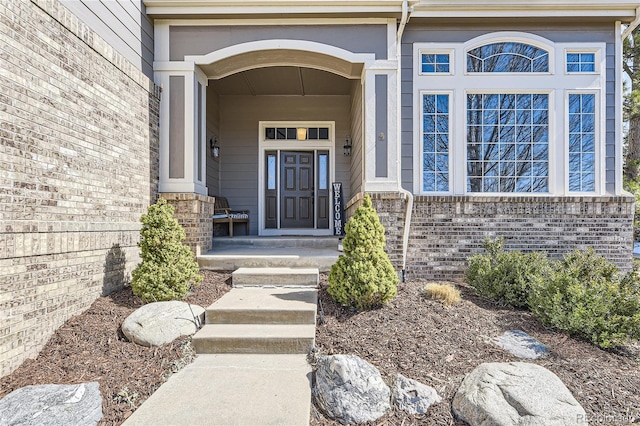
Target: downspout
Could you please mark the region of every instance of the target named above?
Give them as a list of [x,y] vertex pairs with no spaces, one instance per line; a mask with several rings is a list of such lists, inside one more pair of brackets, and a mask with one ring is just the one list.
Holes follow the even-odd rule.
[[403,0],[402,5],[402,14],[397,33],[396,46],[396,57],[398,69],[397,72],[397,119],[396,123],[397,131],[396,139],[397,143],[397,174],[398,192],[404,195],[407,200],[402,245],[402,265],[401,274],[402,282],[405,282],[406,276],[406,262],[411,221],[412,217],[413,198],[413,194],[402,187],[402,179],[401,156],[402,149],[401,138],[402,134],[401,129],[401,89],[401,73],[402,69],[401,62],[401,45],[403,33],[406,25],[410,17],[410,13],[408,4],[408,0]]
[[627,27],[624,32],[623,32],[621,37],[623,41],[627,39],[627,38],[640,24],[640,7],[637,7],[635,13],[635,18]]

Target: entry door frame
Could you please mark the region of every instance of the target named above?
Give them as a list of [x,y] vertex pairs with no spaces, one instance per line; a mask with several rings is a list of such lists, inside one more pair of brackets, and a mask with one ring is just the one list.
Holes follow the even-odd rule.
[[[317,188],[317,151],[328,151],[329,159],[329,215],[333,210],[333,202],[331,194],[331,185],[335,180],[336,163],[335,158],[335,121],[260,121],[258,135],[258,235],[263,236],[306,235],[318,236],[333,235],[333,222],[329,220],[329,229],[316,229],[317,223],[317,199],[314,208],[314,228],[304,229],[280,229],[280,212],[278,212],[278,228],[265,228],[265,159],[266,151],[278,151],[278,168],[276,187],[278,192],[277,199],[280,204],[280,151],[314,151],[314,187]],[[293,140],[266,140],[264,130],[269,127],[309,128],[320,127],[327,127],[329,131],[329,140],[307,140],[303,141]],[[314,191],[317,198],[318,191]]]

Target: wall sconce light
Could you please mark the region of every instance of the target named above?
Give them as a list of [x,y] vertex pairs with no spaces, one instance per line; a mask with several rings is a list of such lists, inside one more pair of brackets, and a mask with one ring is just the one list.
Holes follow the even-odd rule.
[[214,158],[219,158],[220,154],[220,147],[219,147],[217,138],[215,136],[210,139],[209,143],[210,151],[210,155]]
[[307,139],[307,128],[297,128],[297,140],[302,141]]
[[352,142],[350,137],[348,135],[345,139],[345,143],[343,147],[343,152],[344,156],[349,157],[351,156]]

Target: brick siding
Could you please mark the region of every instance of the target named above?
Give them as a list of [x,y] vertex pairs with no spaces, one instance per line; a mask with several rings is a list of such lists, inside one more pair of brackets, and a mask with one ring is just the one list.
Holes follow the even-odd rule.
[[2,59],[0,70],[0,376],[8,374],[26,358],[35,356],[56,328],[69,318],[86,310],[97,297],[124,286],[138,261],[139,219],[156,196],[158,180],[158,142],[159,88],[94,33],[56,0],[2,0],[0,4],[0,32]]
[[203,254],[212,249],[213,237],[213,225],[212,218],[214,211],[215,198],[204,195],[189,193],[163,193],[159,195],[166,199],[168,203],[174,206],[175,210],[175,216],[178,221],[185,230],[186,236],[185,244],[189,246],[196,256]]
[[[557,258],[572,250],[593,247],[599,254],[615,263],[623,270],[630,269],[632,261],[634,198],[625,196],[582,197],[472,196],[415,196],[414,201],[406,263],[407,278],[418,277],[433,279],[462,279],[466,266],[466,259],[473,254],[483,251],[482,246],[485,238],[504,237],[506,250],[545,251],[552,257]],[[402,246],[406,201],[399,193],[371,193],[372,201],[386,230],[387,251],[394,266],[400,270],[402,264]],[[362,201],[360,195],[353,198],[347,205],[347,216],[350,217]]]

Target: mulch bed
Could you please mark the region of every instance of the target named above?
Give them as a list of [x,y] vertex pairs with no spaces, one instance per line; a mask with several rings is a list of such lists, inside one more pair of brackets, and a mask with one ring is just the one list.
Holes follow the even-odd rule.
[[[194,354],[189,337],[180,338],[171,343],[158,347],[149,348],[128,342],[119,328],[125,318],[143,304],[133,295],[131,289],[127,287],[95,301],[87,311],[68,320],[50,339],[35,359],[27,360],[11,374],[0,379],[0,398],[14,390],[28,385],[47,384],[75,384],[83,382],[98,381],[103,400],[103,419],[100,425],[119,425],[171,375],[192,360]],[[190,303],[207,307],[230,289],[230,274],[203,271],[205,278],[202,284],[184,299]]]
[[[447,308],[420,295],[425,282],[418,281],[401,284],[397,298],[381,309],[359,313],[335,304],[326,291],[326,276],[322,276],[320,294],[323,310],[322,323],[317,326],[316,343],[319,354],[355,354],[375,365],[390,384],[395,372],[434,387],[443,399],[422,416],[412,416],[393,411],[373,424],[380,425],[459,425],[451,413],[451,400],[464,376],[482,362],[506,362],[519,360],[491,343],[491,339],[509,329],[521,329],[544,343],[550,348],[550,356],[534,362],[556,373],[586,410],[591,425],[621,425],[640,421],[640,344],[635,342],[618,351],[604,351],[592,345],[545,328],[529,312],[504,308],[476,295],[467,287],[459,286],[464,300],[460,304]],[[193,352],[189,338],[182,338],[161,347],[147,348],[127,342],[119,329],[122,321],[142,303],[126,288],[96,301],[86,312],[67,321],[52,337],[35,360],[27,360],[13,373],[0,379],[0,397],[23,386],[48,383],[69,384],[98,380],[103,398],[103,425],[119,425],[173,373],[192,360]],[[206,307],[230,289],[229,274],[204,271],[206,281],[185,300]],[[312,406],[311,425],[337,425]]]
[[[358,313],[336,304],[326,292],[326,279],[321,283],[320,296],[324,313],[324,322],[316,328],[316,347],[320,354],[355,354],[376,366],[388,383],[392,383],[393,376],[398,373],[435,388],[444,401],[432,406],[426,415],[413,416],[393,411],[372,425],[461,425],[466,424],[455,419],[451,410],[451,403],[457,389],[465,376],[481,363],[521,361],[490,341],[507,330],[520,329],[543,342],[551,352],[547,357],[533,361],[557,374],[588,414],[590,425],[622,425],[640,421],[640,344],[633,342],[617,352],[602,350],[589,343],[571,338],[542,326],[528,311],[507,309],[474,294],[473,289],[458,284],[464,301],[452,307],[446,307],[421,295],[421,290],[427,282],[415,281],[401,284],[397,297],[381,309]],[[339,425],[327,419],[313,407],[311,425]]]

